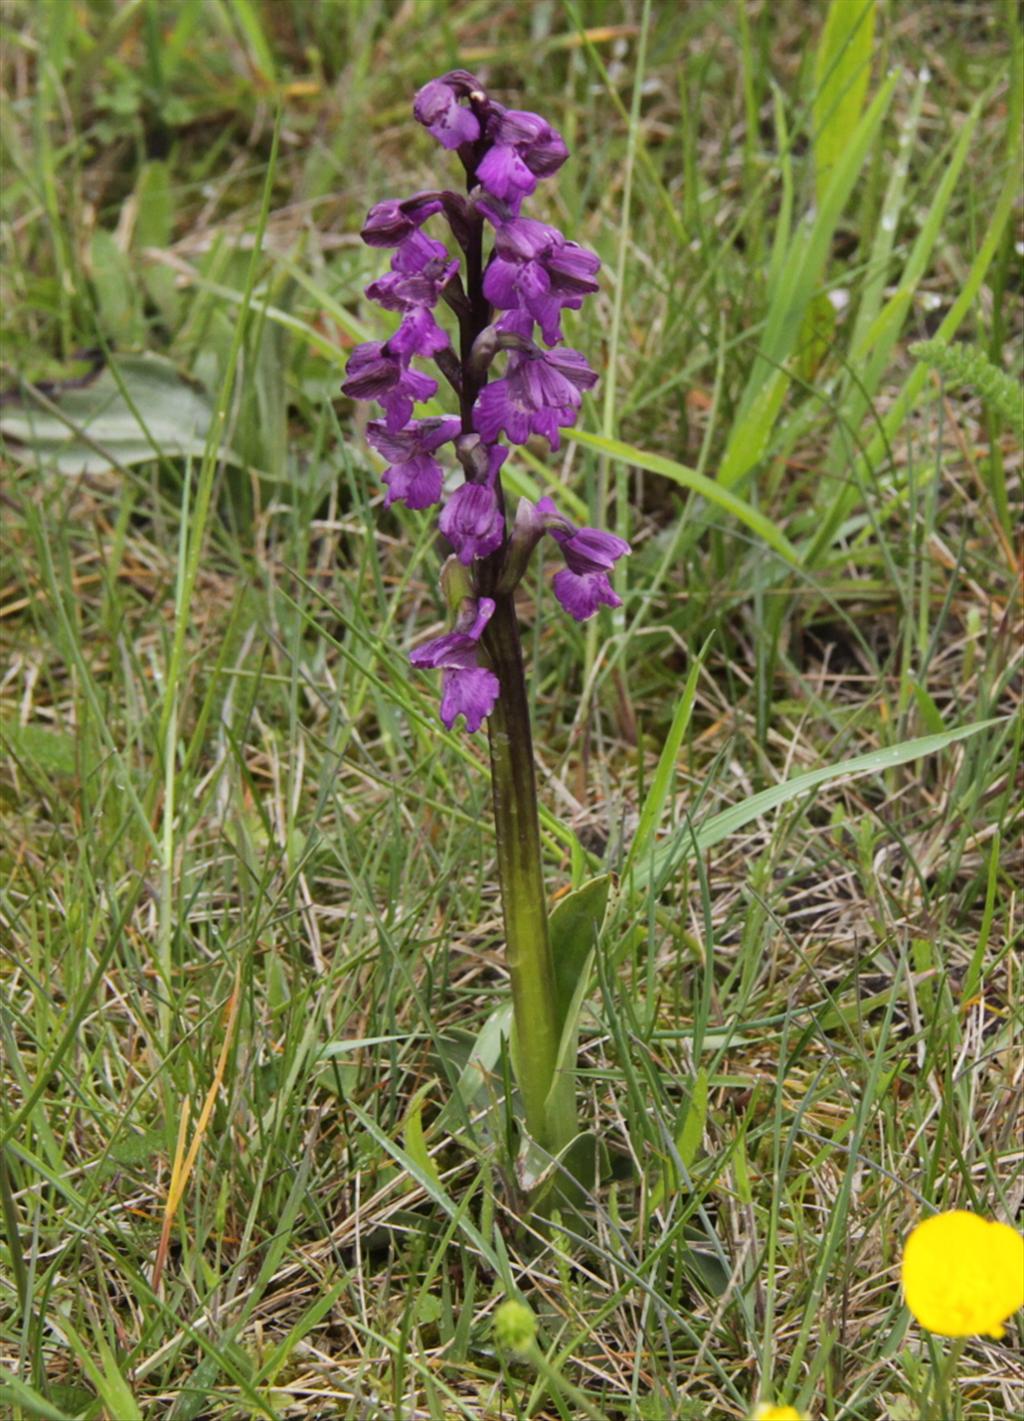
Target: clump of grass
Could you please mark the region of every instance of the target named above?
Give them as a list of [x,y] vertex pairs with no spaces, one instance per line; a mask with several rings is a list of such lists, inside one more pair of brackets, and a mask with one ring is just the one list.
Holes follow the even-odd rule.
[[[1014,871],[1020,848],[1020,448],[1009,423],[951,400],[908,349],[920,339],[973,345],[1008,373],[1021,369],[1021,285],[1012,222],[1021,95],[1019,39],[1001,9],[943,4],[877,12],[847,193],[821,191],[815,149],[822,82],[859,49],[808,31],[807,10],[758,3],[703,6],[260,5],[6,8],[4,374],[3,738],[0,1401],[16,1417],[565,1417],[573,1394],[606,1418],[745,1417],[763,1395],[832,1421],[913,1416],[929,1362],[896,1287],[901,1237],[930,1204],[1012,1219],[1021,1189],[1014,1068],[1020,1001]],[[575,344],[603,354],[617,398],[586,410],[579,439],[552,461],[539,448],[513,463],[515,488],[556,487],[571,507],[626,525],[637,550],[607,653],[542,618],[543,580],[527,596],[548,875],[561,893],[602,864],[620,876],[596,965],[580,1060],[590,1113],[621,1175],[595,1193],[590,1228],[565,1218],[532,1237],[492,1139],[458,1114],[458,1101],[501,1102],[511,1073],[488,1017],[505,998],[482,755],[441,731],[403,650],[442,616],[420,522],[376,507],[376,479],[339,388],[348,347],[372,331],[359,295],[375,260],[352,237],[369,202],[425,178],[429,151],[399,120],[416,83],[461,61],[517,103],[528,63],[531,99],[565,129],[577,155],[555,216],[612,274]],[[970,1342],[960,1363],[958,1403],[966,1419],[1020,1410],[1020,1378],[1008,1343]],[[506,1296],[530,1302],[544,1368],[495,1353],[491,1317]],[[67,430],[63,473],[24,436],[28,415]],[[758,801],[786,781],[868,756],[867,771]],[[197,449],[159,433],[185,404],[197,412]],[[212,1106],[177,1210],[169,1210],[194,1133],[206,1100]],[[104,379],[69,391],[87,349],[101,351]],[[901,764],[897,747],[917,738],[945,747]],[[132,359],[165,360],[144,388]],[[171,1213],[162,1277],[152,1269]]]

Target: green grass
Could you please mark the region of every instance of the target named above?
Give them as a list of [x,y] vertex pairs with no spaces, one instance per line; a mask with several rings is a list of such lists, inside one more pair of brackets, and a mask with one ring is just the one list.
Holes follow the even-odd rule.
[[[1014,410],[985,392],[1022,372],[1022,272],[1015,221],[1023,79],[1012,5],[881,3],[869,39],[809,3],[307,0],[9,0],[3,41],[4,257],[0,924],[0,1412],[26,1418],[422,1418],[734,1421],[767,1396],[829,1421],[934,1421],[923,1398],[944,1348],[909,1319],[897,1287],[901,1238],[930,1205],[1015,1219],[1024,1189],[1020,1150],[1021,453]],[[541,574],[523,588],[550,893],[561,895],[604,866],[617,875],[580,1035],[581,1113],[615,1162],[581,1218],[539,1227],[505,1163],[504,970],[484,742],[439,727],[434,683],[407,665],[408,649],[444,620],[429,520],[381,507],[377,465],[339,388],[348,348],[384,326],[360,290],[383,263],[355,237],[371,202],[431,185],[444,159],[408,117],[413,89],[457,63],[564,129],[573,157],[533,209],[603,256],[602,292],[570,332],[604,377],[562,453],[516,451],[508,481],[629,534],[621,612],[582,632],[564,623]],[[957,1367],[963,1421],[1020,1414],[1019,1317],[1003,1342],[970,1339]],[[544,1365],[496,1349],[490,1317],[509,1294],[533,1306]],[[983,382],[949,380],[909,349],[923,340],[971,346]]]

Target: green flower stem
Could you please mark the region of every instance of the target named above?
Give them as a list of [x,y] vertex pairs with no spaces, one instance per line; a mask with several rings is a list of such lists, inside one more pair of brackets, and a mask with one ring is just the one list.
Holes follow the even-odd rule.
[[544,886],[530,722],[517,618],[512,593],[496,597],[495,611],[482,640],[502,691],[488,720],[498,864],[516,1036],[517,1072],[529,1133],[543,1147],[555,1153],[569,1141],[551,1137],[545,1104],[555,1076],[560,1036],[553,960],[550,944]]
[[956,1338],[944,1356],[940,1354],[933,1368],[933,1378],[935,1415],[944,1417],[944,1421],[959,1421],[961,1414],[960,1394],[956,1384],[956,1375],[960,1358],[966,1345],[966,1338]]

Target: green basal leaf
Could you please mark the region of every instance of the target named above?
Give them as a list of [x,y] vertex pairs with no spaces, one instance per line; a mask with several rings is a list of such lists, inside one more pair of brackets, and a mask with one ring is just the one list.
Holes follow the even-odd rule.
[[578,988],[578,984],[604,920],[611,881],[610,875],[605,874],[592,879],[558,901],[549,918],[549,933],[554,963],[560,1022],[563,1028]]
[[99,474],[162,458],[203,457],[212,418],[211,403],[203,390],[185,378],[171,361],[155,356],[118,356],[116,375],[109,367],[81,388],[63,390],[50,400],[47,409],[34,403],[29,395],[20,403],[6,406],[0,416],[0,433],[13,449],[24,450],[39,467],[67,475]]
[[415,1094],[406,1113],[403,1125],[403,1144],[408,1155],[426,1176],[439,1180],[440,1176],[437,1167],[429,1153],[422,1122],[422,1108],[424,1099],[434,1087],[432,1082],[426,1082]]

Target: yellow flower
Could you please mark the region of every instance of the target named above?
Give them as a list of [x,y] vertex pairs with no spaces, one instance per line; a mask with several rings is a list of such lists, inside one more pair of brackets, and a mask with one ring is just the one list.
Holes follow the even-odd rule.
[[998,1338],[1004,1336],[1003,1322],[1024,1304],[1024,1237],[1007,1224],[987,1221],[967,1211],[956,1210],[932,1216],[916,1226],[907,1238],[902,1259],[902,1283],[907,1305],[918,1322],[932,1332],[955,1337],[983,1334]]
[[753,1414],[752,1421],[808,1421],[805,1417],[792,1406],[775,1406],[767,1404],[761,1404]]

